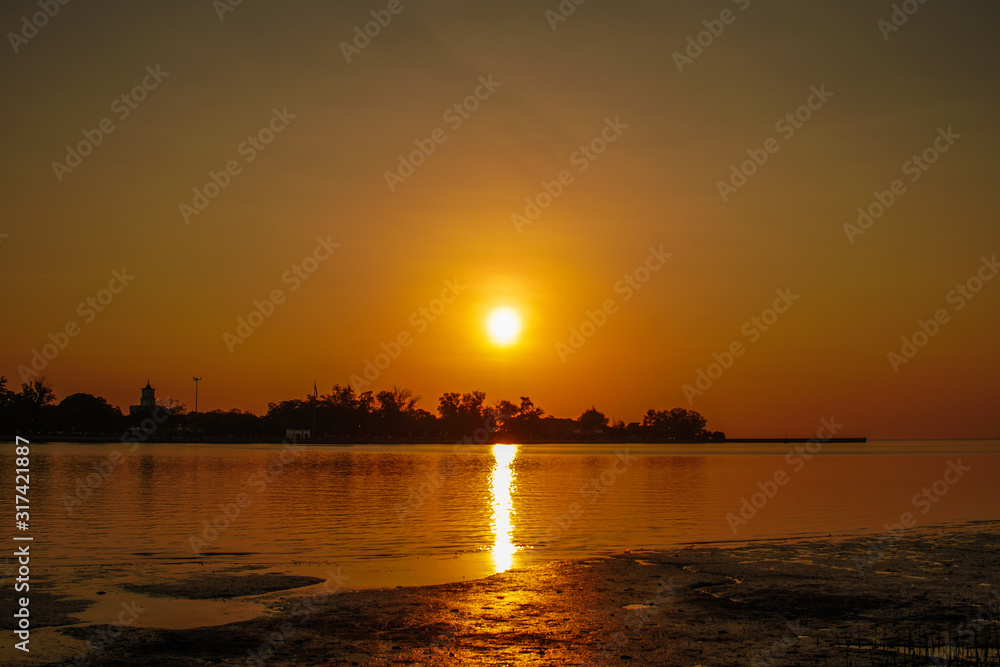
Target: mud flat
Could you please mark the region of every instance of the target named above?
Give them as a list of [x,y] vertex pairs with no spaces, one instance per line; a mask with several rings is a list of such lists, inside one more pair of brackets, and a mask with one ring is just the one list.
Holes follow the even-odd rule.
[[[553,563],[461,583],[423,587],[338,591],[333,582],[276,592],[306,583],[302,578],[256,577],[233,572],[231,582],[215,576],[161,586],[153,582],[145,591],[197,600],[210,595],[253,595],[268,611],[252,620],[179,630],[138,627],[117,628],[115,638],[90,657],[90,664],[186,666],[203,665],[501,665],[904,665],[951,664],[999,664],[998,522],[909,531],[876,542],[880,536],[811,538],[722,544],[697,544],[666,552],[632,552],[606,557]],[[80,650],[99,627],[74,625],[55,628]],[[33,664],[66,664],[40,661],[45,647],[39,644]]]

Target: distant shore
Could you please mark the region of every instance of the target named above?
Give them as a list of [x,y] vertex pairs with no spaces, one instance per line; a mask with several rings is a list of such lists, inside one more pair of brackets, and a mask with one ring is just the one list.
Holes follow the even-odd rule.
[[[120,627],[90,664],[237,665],[461,665],[534,664],[585,665],[847,665],[910,654],[910,660],[891,664],[925,665],[932,655],[978,656],[996,664],[1000,642],[995,621],[1000,611],[995,552],[999,521],[907,531],[889,535],[795,539],[692,545],[667,552],[634,552],[516,569],[480,580],[435,586],[340,591],[335,581],[291,590],[308,582],[260,579],[258,591],[253,576],[237,571],[225,576],[244,585],[206,587],[204,574],[187,582],[142,581],[146,592],[199,599],[217,594],[234,602],[257,592],[272,612],[252,620],[184,630]],[[64,627],[63,634],[78,640],[63,650],[80,650],[83,641],[114,626]],[[54,601],[56,607],[72,604],[73,600]]]
[[[520,444],[524,445],[541,444],[702,444],[706,445],[721,444],[800,443],[816,441],[816,438],[796,437],[775,437],[771,438],[727,438],[723,440],[652,440],[597,438],[552,438],[512,443],[493,441],[474,444]],[[330,438],[305,439],[294,440],[301,445],[372,445],[455,444],[441,438],[382,438],[378,439]],[[225,438],[213,437],[167,438],[147,437],[142,443],[156,444],[175,443],[236,444],[281,444],[293,440],[274,438]],[[134,440],[123,440],[119,437],[90,436],[47,434],[43,435],[26,436],[32,443],[91,443],[96,444],[118,442],[133,444]],[[819,440],[823,443],[867,443],[867,437],[839,437]],[[14,435],[0,437],[4,441],[14,441]]]

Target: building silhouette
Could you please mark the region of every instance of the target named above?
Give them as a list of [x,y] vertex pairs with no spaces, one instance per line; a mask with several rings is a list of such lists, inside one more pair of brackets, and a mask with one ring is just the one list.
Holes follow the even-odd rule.
[[129,409],[129,415],[131,416],[148,414],[152,412],[156,405],[155,400],[155,389],[151,387],[147,379],[147,385],[141,389],[141,396],[139,405],[131,405]]

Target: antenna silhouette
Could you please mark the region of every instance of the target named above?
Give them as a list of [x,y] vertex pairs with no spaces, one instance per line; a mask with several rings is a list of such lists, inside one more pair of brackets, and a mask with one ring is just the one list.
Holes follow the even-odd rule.
[[193,381],[195,382],[195,407],[194,412],[197,413],[198,411],[198,385],[202,378],[200,377],[193,377]]

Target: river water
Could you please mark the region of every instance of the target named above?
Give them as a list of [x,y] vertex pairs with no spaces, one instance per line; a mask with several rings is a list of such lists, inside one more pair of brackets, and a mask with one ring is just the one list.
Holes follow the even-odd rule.
[[[663,445],[641,444],[312,446],[183,444],[32,444],[30,489],[33,562],[49,569],[57,579],[81,577],[86,568],[126,568],[144,578],[206,566],[256,569],[319,575],[340,569],[354,587],[433,584],[474,578],[543,561],[667,547],[683,543],[838,534],[879,533],[911,513],[916,527],[1000,519],[1000,440],[880,441],[851,444],[792,444]],[[0,459],[4,470],[14,469],[9,450]],[[11,498],[12,475],[3,476],[4,492]]]

